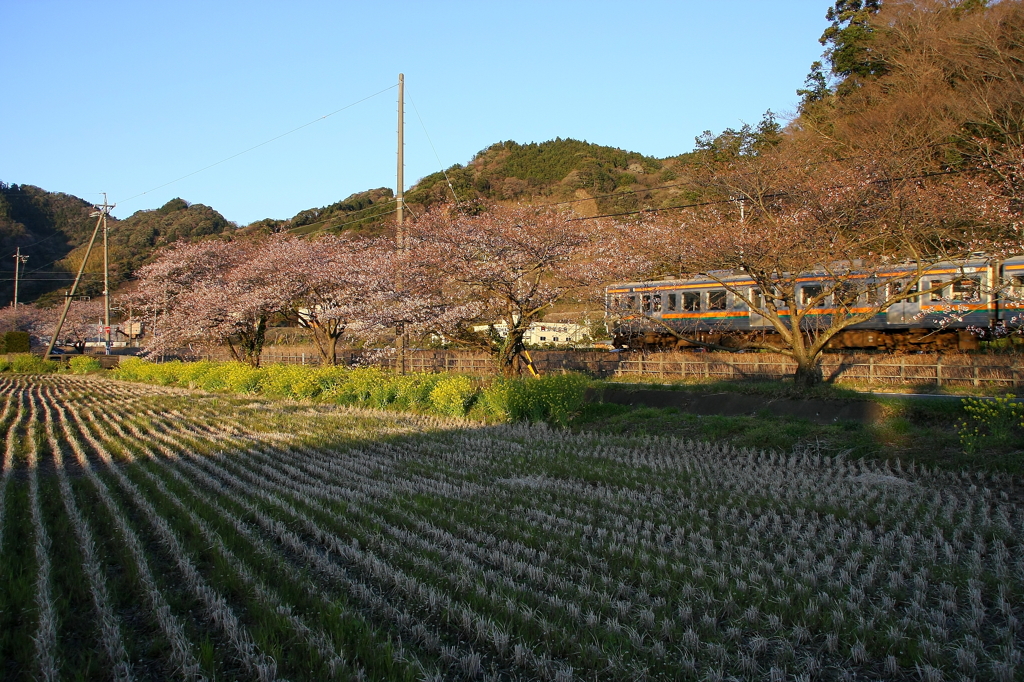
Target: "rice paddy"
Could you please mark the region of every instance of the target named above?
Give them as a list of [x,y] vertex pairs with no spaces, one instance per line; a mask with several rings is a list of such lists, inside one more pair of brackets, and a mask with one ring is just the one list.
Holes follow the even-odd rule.
[[576,433],[539,424],[484,425],[464,420],[209,394],[84,376],[0,376],[0,427],[6,434],[0,483],[0,675],[3,679],[484,680],[1020,680],[1024,577],[1024,518],[1006,474],[943,471],[825,457],[810,450],[782,455],[663,437]]

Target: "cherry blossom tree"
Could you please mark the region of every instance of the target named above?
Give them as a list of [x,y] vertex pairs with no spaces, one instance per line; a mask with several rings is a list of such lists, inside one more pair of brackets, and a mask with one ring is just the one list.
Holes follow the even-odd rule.
[[[722,286],[770,324],[772,333],[744,339],[744,347],[769,349],[791,356],[797,365],[795,377],[799,385],[812,385],[821,380],[820,353],[841,332],[919,294],[918,287],[927,270],[942,262],[955,266],[977,252],[991,250],[994,235],[1011,231],[1020,221],[1011,203],[983,179],[962,172],[905,178],[883,163],[828,164],[824,173],[822,164],[779,157],[757,159],[730,173],[719,173],[720,192],[735,200],[697,208],[671,219],[652,221],[635,234],[637,250],[646,253],[654,270],[703,277]],[[714,347],[686,331],[663,324],[661,328],[689,342]],[[813,272],[822,286],[802,288],[800,278]],[[735,274],[742,274],[755,286],[735,284]],[[827,305],[832,314],[820,314]]]
[[[598,295],[601,286],[617,273],[621,262],[616,253],[614,233],[604,223],[574,221],[571,213],[541,208],[496,205],[465,210],[447,206],[434,208],[416,220],[410,231],[413,260],[406,274],[445,311],[435,326],[454,342],[492,352],[503,374],[515,374],[525,332],[532,322],[540,320],[553,305],[566,299]],[[502,334],[496,330],[497,322],[503,324]],[[474,327],[487,327],[485,332],[476,331]]]
[[293,317],[299,325],[309,330],[323,362],[332,365],[337,363],[337,342],[346,334],[366,339],[384,332],[410,316],[400,310],[420,299],[398,288],[400,280],[396,275],[407,268],[402,264],[403,257],[388,240],[376,239],[353,240],[344,236],[326,235],[314,238],[286,237],[270,239],[265,244],[266,252],[262,257],[276,264],[279,274],[279,282]]
[[[102,299],[74,300],[70,306],[58,339],[58,344],[72,347],[79,353],[84,353],[88,339],[101,336],[104,317],[104,308]],[[23,329],[38,339],[51,337],[55,330],[63,307],[40,308],[33,306],[20,305],[18,311]]]
[[4,333],[10,331],[25,331],[33,333],[39,322],[42,313],[40,309],[31,304],[21,304],[16,308],[10,305],[0,308],[0,333]]
[[288,288],[282,283],[279,264],[273,259],[271,250],[262,242],[213,240],[189,244],[179,243],[161,253],[157,260],[141,269],[138,275],[138,291],[153,312],[151,327],[154,331],[147,346],[154,352],[174,351],[185,346],[205,348],[226,343],[234,359],[258,366],[268,322],[273,315],[281,313],[289,308]]

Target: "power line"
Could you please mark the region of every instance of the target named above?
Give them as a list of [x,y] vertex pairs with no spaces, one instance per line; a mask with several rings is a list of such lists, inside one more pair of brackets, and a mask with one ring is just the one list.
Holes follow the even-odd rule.
[[[391,203],[395,203],[397,199],[393,198],[387,200],[353,212],[345,214],[343,219],[347,219],[354,215],[387,205]],[[325,218],[325,219],[317,222],[300,225],[289,229],[285,232],[291,232],[322,223],[329,222],[333,218]],[[352,222],[358,222],[361,220],[369,219],[376,216],[368,216]],[[329,228],[321,228],[325,230]],[[344,224],[350,224],[349,222]]]
[[122,204],[149,193],[180,181],[238,157],[307,127],[377,96],[398,86],[395,84],[315,119],[279,135],[209,165],[175,179],[134,195],[117,203]]
[[413,105],[415,111],[422,128],[436,158],[440,169],[452,194],[457,206],[460,205],[458,197],[444,167],[434,146],[428,132],[415,104],[414,100],[410,97],[410,101]]
[[[705,201],[666,207],[648,208],[603,215],[579,217],[570,219],[568,221],[577,221],[633,215],[644,213],[654,213],[669,210],[674,210],[711,205],[734,203],[743,199],[730,198]],[[922,174],[921,175],[882,179],[873,181],[868,184],[885,184],[907,180],[923,179],[931,177],[958,174],[972,170],[979,170],[976,168],[954,170]],[[775,198],[793,195],[788,192],[777,192],[763,195],[760,198]],[[843,185],[838,185],[827,188],[833,190],[850,188],[855,186]]]
[[[675,183],[646,187],[641,190],[627,190],[589,197],[537,205],[537,208],[550,207],[578,203],[599,199],[683,186],[692,186],[692,181]],[[787,170],[798,167],[811,167],[872,157],[868,153],[806,163],[781,166],[774,170]],[[965,140],[953,140],[944,142],[932,143],[907,148],[903,151],[915,151],[942,146],[962,143]],[[1005,131],[1002,135],[1011,135],[1024,133],[1024,129]],[[754,173],[740,173],[739,177],[745,177]],[[982,139],[992,139],[990,138],[978,138]]]
[[329,225],[306,234],[315,234],[327,229],[344,227],[344,226],[357,223],[380,216],[386,216],[395,213],[399,210],[396,208],[386,212],[342,223],[335,225]]

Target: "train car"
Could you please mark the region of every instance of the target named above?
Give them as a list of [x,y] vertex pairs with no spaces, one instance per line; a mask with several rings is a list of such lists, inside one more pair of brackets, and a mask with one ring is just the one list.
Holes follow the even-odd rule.
[[[1024,321],[1024,256],[997,262],[981,257],[962,263],[940,264],[929,268],[911,292],[919,294],[893,304],[866,321],[851,326],[836,335],[827,346],[832,349],[937,350],[949,349],[976,350],[980,339],[1000,325],[1020,326]],[[761,293],[753,280],[743,273],[720,273],[716,279],[705,277],[611,284],[606,289],[606,322],[616,348],[663,349],[708,345],[736,348],[770,340],[777,334],[769,321],[750,309],[742,297],[756,301]],[[844,295],[840,290],[814,303],[829,283],[825,273],[810,273],[797,277],[797,306],[815,305],[802,321],[808,332],[828,327],[836,311],[834,297]],[[869,297],[884,287],[898,291],[907,286],[917,269],[911,264],[858,276],[866,280],[853,288],[860,294],[841,303],[852,312],[870,312],[874,306]]]

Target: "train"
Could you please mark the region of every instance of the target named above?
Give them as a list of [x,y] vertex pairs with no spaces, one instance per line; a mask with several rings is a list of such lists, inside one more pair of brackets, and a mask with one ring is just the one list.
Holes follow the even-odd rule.
[[[963,262],[941,263],[928,267],[909,297],[834,335],[825,350],[940,351],[938,350],[978,350],[980,341],[995,335],[1000,328],[1020,327],[1024,321],[1024,255],[997,261],[980,255]],[[778,344],[780,340],[771,322],[750,309],[738,292],[753,301],[761,294],[753,279],[742,272],[722,272],[714,277],[666,278],[653,281],[613,283],[605,288],[606,326],[616,348],[639,350],[671,350],[697,347],[739,349]],[[835,286],[824,272],[809,272],[796,277],[796,301],[799,306],[814,306],[802,322],[808,334],[828,326],[836,311],[834,298],[851,291],[841,305],[851,312],[868,312],[877,305],[868,300],[872,292],[883,287],[907,287],[918,269],[910,263],[858,275],[854,267],[849,279],[864,278],[853,290]],[[837,290],[818,301],[822,291]]]

